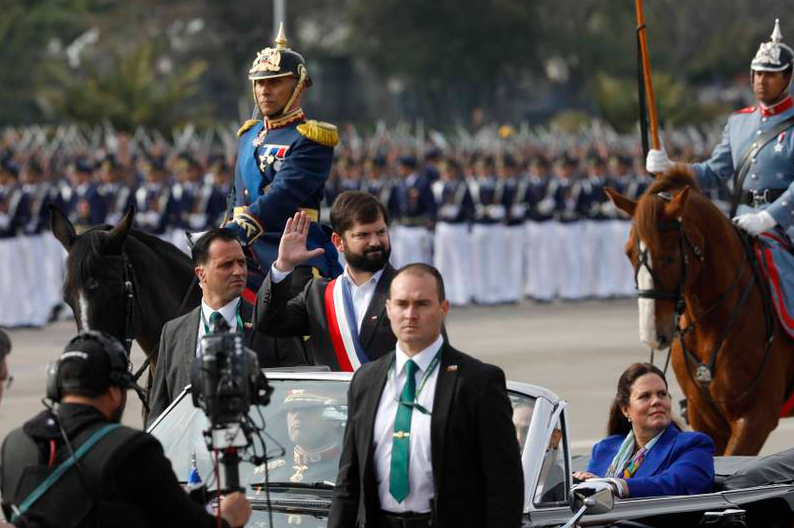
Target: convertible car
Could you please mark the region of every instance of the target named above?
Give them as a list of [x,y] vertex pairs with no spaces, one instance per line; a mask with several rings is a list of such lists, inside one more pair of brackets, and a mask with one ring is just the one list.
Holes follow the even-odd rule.
[[[586,467],[586,457],[571,457],[566,402],[549,390],[529,384],[508,382],[525,480],[524,527],[587,526],[651,526],[792,527],[794,521],[794,470],[791,457],[764,459],[756,457],[717,458],[715,462],[719,477],[713,493],[690,496],[671,496],[617,500],[598,490],[573,488],[572,471]],[[347,412],[346,397],[351,374],[307,370],[265,372],[274,390],[268,406],[250,409],[249,418],[265,430],[248,450],[239,468],[240,485],[246,489],[254,511],[248,525],[279,528],[299,525],[303,528],[325,527],[330,507]],[[203,433],[209,424],[203,412],[193,406],[189,386],[179,396],[148,430],[161,441],[178,477],[186,483],[197,476],[212,490],[216,485],[211,455],[206,448]]]

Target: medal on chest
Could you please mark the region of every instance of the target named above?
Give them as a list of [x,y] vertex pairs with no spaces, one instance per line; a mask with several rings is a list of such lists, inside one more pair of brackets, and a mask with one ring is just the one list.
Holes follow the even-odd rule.
[[260,171],[264,172],[268,166],[272,165],[275,171],[280,170],[287,152],[291,148],[287,145],[266,144],[261,146],[257,152],[257,156],[259,163],[259,167]]
[[781,153],[783,150],[783,141],[785,137],[786,133],[786,131],[782,131],[779,135],[777,139],[777,142],[774,148],[774,153]]

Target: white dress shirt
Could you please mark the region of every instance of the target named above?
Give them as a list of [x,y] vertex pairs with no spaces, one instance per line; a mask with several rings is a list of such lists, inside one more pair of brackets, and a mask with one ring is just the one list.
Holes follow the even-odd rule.
[[242,328],[237,329],[237,310],[241,298],[238,297],[217,310],[211,308],[202,298],[201,307],[201,312],[199,321],[195,355],[199,356],[201,344],[201,339],[205,334],[205,321],[208,326],[210,323],[210,317],[213,312],[218,311],[224,318],[229,325],[232,332],[238,331],[243,332]]
[[[350,286],[351,297],[353,305],[354,315],[356,319],[356,330],[360,334],[362,322],[371,301],[374,295],[378,282],[384,271],[383,269],[375,272],[369,280],[360,285],[356,285],[350,276],[348,267],[346,265],[342,276],[347,280]],[[272,265],[270,273],[272,283],[276,284],[280,282],[290,274],[282,272]]]
[[[399,504],[389,492],[390,474],[394,427],[399,399],[404,387],[407,374],[404,367],[408,360],[412,359],[418,367],[416,374],[417,391],[429,365],[443,344],[443,339],[440,335],[434,343],[411,358],[401,350],[398,342],[392,372],[381,396],[375,419],[373,443],[374,450],[375,472],[381,509],[396,513],[407,512],[425,513],[431,511],[430,501],[434,496],[434,485],[431,452],[431,415],[426,415],[414,408],[412,413],[409,446],[409,495]],[[437,379],[440,366],[440,362],[428,378],[423,388],[417,397],[417,403],[432,413]]]

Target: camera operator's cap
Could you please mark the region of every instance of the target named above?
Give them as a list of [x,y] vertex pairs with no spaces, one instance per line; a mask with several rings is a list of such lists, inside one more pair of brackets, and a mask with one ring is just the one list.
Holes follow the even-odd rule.
[[336,400],[326,395],[313,391],[302,389],[293,389],[288,391],[284,401],[284,407],[291,410],[303,408],[320,407],[332,406],[336,404]]
[[59,359],[59,365],[75,362],[79,367],[69,369],[70,375],[68,379],[60,378],[61,387],[65,389],[90,388],[102,389],[111,385],[132,389],[135,385],[129,369],[129,360],[125,349],[115,338],[103,332],[93,331],[84,331],[79,334],[67,344]]
[[751,64],[751,71],[768,71],[772,72],[785,70],[794,64],[794,52],[792,48],[782,42],[782,34],[780,28],[779,19],[776,19],[774,29],[771,35],[771,40],[761,44]]

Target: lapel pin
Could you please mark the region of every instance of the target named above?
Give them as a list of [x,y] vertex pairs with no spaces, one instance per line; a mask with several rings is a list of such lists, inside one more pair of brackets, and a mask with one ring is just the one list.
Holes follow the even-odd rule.
[[243,325],[245,329],[251,329],[253,326],[253,324],[249,322],[247,322]]
[[450,365],[446,367],[446,371],[449,372],[456,372],[458,369],[458,365]]
[[370,318],[372,321],[376,321],[378,318],[378,316],[371,316],[371,318]]

